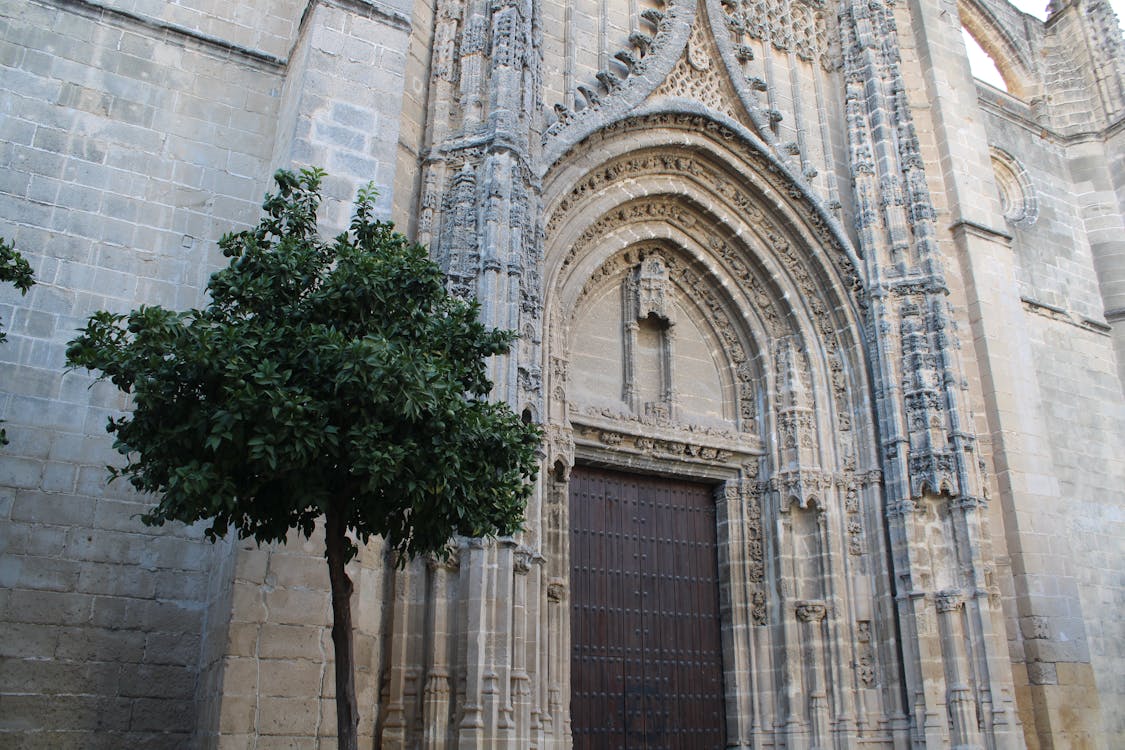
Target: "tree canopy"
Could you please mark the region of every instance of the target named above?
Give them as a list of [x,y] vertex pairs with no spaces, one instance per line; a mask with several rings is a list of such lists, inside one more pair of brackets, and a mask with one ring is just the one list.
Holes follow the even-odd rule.
[[405,556],[441,550],[451,535],[513,534],[520,525],[540,434],[503,404],[490,403],[485,358],[507,352],[513,333],[488,329],[479,322],[477,304],[447,295],[442,273],[422,248],[373,218],[375,190],[360,190],[350,230],[325,243],[316,232],[320,170],[277,173],[278,191],[264,202],[265,216],[256,228],[224,236],[219,244],[230,265],[211,276],[208,307],[179,312],[151,305],[126,314],[97,312],[66,352],[71,365],[97,370],[132,397],[133,412],[109,421],[117,450],[129,458],[124,468],[110,470],[160,500],[143,519],[146,523],[209,521],[208,535],[223,535],[229,528],[262,542],[282,541],[292,527],[309,535],[316,519],[335,505],[345,524],[361,541],[378,534]]

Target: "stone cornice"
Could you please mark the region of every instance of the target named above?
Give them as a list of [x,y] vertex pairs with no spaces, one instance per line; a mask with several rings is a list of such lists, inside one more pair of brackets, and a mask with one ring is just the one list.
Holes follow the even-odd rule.
[[142,14],[108,6],[93,0],[31,0],[41,5],[55,7],[95,20],[102,21],[116,26],[147,30],[150,36],[162,37],[167,41],[193,47],[217,57],[234,58],[280,74],[287,67],[288,61],[264,51],[245,46],[186,27]]

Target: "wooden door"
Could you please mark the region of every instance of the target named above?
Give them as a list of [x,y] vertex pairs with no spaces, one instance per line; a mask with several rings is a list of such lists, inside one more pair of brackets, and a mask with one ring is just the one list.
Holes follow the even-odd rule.
[[571,695],[572,730],[575,750],[674,749],[706,750],[725,747],[724,700],[717,567],[715,506],[709,486],[590,468],[576,467],[570,477],[571,624],[572,628]]

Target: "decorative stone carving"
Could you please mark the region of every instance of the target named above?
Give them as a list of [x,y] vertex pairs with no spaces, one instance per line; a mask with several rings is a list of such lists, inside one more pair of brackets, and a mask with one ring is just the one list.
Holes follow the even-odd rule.
[[670,323],[675,322],[669,298],[669,275],[665,261],[659,253],[651,253],[644,258],[636,269],[636,320],[643,320],[651,315]]
[[568,374],[568,361],[560,357],[554,356],[551,359],[551,383],[552,397],[558,403],[564,403],[566,399],[566,393]]
[[746,527],[745,531],[747,548],[748,579],[754,584],[761,584],[765,577],[765,558],[761,502],[763,487],[760,483],[752,481],[744,481],[742,486],[746,511]]
[[[800,507],[805,508],[813,498],[822,498],[845,479],[840,475],[813,469],[796,469],[776,472],[768,481],[766,485],[770,491],[777,493],[779,497],[795,499]],[[783,512],[787,511],[787,506],[784,502],[781,507]]]
[[827,607],[824,601],[801,601],[796,604],[795,612],[798,620],[802,622],[811,623],[818,622],[826,618],[827,612]]
[[767,624],[767,613],[766,596],[764,592],[760,590],[755,590],[752,592],[751,605],[751,612],[752,620],[755,625],[761,626]]
[[599,440],[606,445],[615,446],[620,445],[625,437],[622,434],[617,432],[606,430],[598,430],[596,434]]
[[818,42],[815,30],[813,12],[811,8],[799,1],[786,2],[782,0],[724,0],[723,5],[734,42],[739,43],[742,35],[769,43],[776,49],[783,51],[793,51],[801,60],[812,60],[818,53]]
[[[754,368],[743,347],[742,337],[736,329],[727,306],[716,294],[717,281],[702,276],[690,265],[681,261],[678,256],[662,253],[660,245],[642,245],[609,259],[592,274],[580,294],[579,301],[608,280],[616,277],[635,264],[634,278],[626,289],[631,308],[636,310],[637,319],[641,319],[651,312],[658,314],[654,303],[671,315],[669,297],[673,284],[704,316],[723,344],[724,352],[734,368],[733,376],[737,386],[739,427],[742,432],[757,433],[757,385]],[[650,424],[667,424],[676,420],[676,390],[672,388],[665,395],[663,404],[655,403],[639,408],[636,415],[616,415],[600,410],[605,416]],[[650,267],[650,273],[660,273],[664,280],[658,281],[656,277],[645,281],[651,301],[643,304],[640,297],[641,271],[654,255],[659,263]],[[667,350],[664,363],[667,381],[666,387],[672,383],[670,354],[674,333],[670,328],[664,332]],[[630,401],[632,368],[626,366],[625,389],[626,401]],[[630,357],[631,336],[635,333],[628,325],[625,335],[626,359]],[[711,247],[725,248],[724,243],[713,237]],[[695,430],[695,426],[683,425],[689,429]]]
[[519,574],[526,575],[531,569],[532,563],[536,561],[537,557],[535,551],[523,545],[519,545],[513,552],[513,570]]
[[[792,176],[782,165],[764,152],[751,148],[730,128],[704,116],[678,113],[662,113],[632,117],[611,123],[583,143],[583,148],[596,148],[599,139],[610,138],[636,130],[660,129],[692,131],[706,135],[723,144],[745,163],[752,166],[755,175],[766,181],[765,195],[772,191],[790,198],[801,211],[801,219],[815,234],[814,242],[838,268],[848,287],[855,294],[862,295],[862,291],[855,283],[859,276],[845,249],[847,245],[836,233],[810,195],[793,187]],[[699,159],[689,154],[676,154],[663,151],[658,155],[630,156],[606,164],[577,183],[569,195],[561,199],[547,221],[546,230],[551,235],[572,209],[577,211],[583,196],[600,190],[603,185],[649,172],[680,172],[703,167]],[[770,221],[757,198],[740,188],[745,179],[739,175],[725,176],[708,164],[705,173],[697,175],[719,195],[723,195],[747,211],[746,221],[753,226]],[[563,268],[582,253],[573,249],[564,261]],[[601,236],[591,225],[592,237]],[[684,208],[672,203],[679,211]]]
[[964,596],[962,591],[957,589],[949,589],[937,593],[934,598],[936,608],[939,613],[944,613],[951,612],[961,607],[964,603]]
[[547,595],[549,601],[558,603],[564,601],[567,597],[568,587],[565,581],[558,579],[551,579],[547,585]]
[[862,525],[857,517],[849,517],[847,521],[848,549],[848,554],[855,556],[863,555]]
[[520,365],[517,370],[518,384],[522,391],[529,394],[539,392],[542,387],[542,375],[538,368],[524,366]]
[[[590,406],[581,410],[580,414],[592,417],[608,419],[616,422],[666,428],[676,432],[689,433],[701,440],[705,436],[712,437],[728,441],[737,441],[741,439],[740,435],[725,429],[705,425],[673,423],[659,415],[645,414],[630,414],[604,407],[596,407]],[[575,415],[577,420],[582,421],[580,416]]]
[[859,556],[864,554],[863,526],[859,503],[857,482],[853,476],[845,481],[845,497],[844,508],[846,515],[847,548],[849,555]]
[[424,171],[425,175],[423,182],[423,187],[419,204],[418,229],[419,241],[428,244],[433,226],[435,212],[438,208],[440,200],[438,191],[436,170],[431,166],[427,166]]
[[459,546],[451,542],[446,547],[442,554],[429,554],[425,557],[427,568],[431,571],[442,569],[448,571],[456,571],[460,566],[460,550]]
[[836,412],[837,428],[841,431],[851,431],[851,414],[842,360],[838,352],[829,352],[828,359],[830,374],[830,380]]
[[475,294],[475,283],[479,268],[479,257],[476,215],[476,176],[470,164],[466,162],[454,177],[443,202],[443,232],[437,255],[439,263],[446,272],[450,289],[453,294],[466,298]]
[[498,11],[494,16],[492,55],[492,61],[495,66],[515,67],[522,63],[525,52],[522,34],[517,33],[517,21],[518,11],[513,7],[507,7]]
[[665,79],[653,93],[651,98],[670,97],[698,102],[735,120],[746,122],[746,115],[734,106],[739,100],[731,87],[723,65],[719,61],[719,55],[709,32],[704,28],[702,16],[697,16],[692,27],[684,53]]
[[630,435],[611,429],[606,429],[578,423],[575,428],[578,435],[595,440],[599,443],[610,447],[638,452],[662,458],[678,458],[718,464],[729,463],[735,454],[732,450],[694,442],[657,438],[641,435]]
[[871,623],[865,620],[857,622],[857,661],[856,670],[859,681],[865,687],[873,687],[875,678],[875,654],[872,642]]
[[667,12],[652,8],[645,8],[640,17],[652,24],[656,32],[653,36],[636,30],[628,36],[629,48],[615,51],[612,56],[625,72],[624,78],[611,70],[601,70],[594,76],[604,89],[605,97],[595,92],[592,86],[581,85],[577,87],[587,100],[587,106],[575,112],[558,103],[553,106],[554,120],[542,132],[542,142],[546,144],[573,124],[594,118],[606,107],[616,105],[621,91],[633,88],[634,84],[644,85],[644,75],[649,68],[649,56],[659,57],[666,47],[676,9],[672,7]]
[[546,436],[547,456],[552,473],[552,479],[556,482],[561,483],[568,480],[570,468],[574,465],[574,445],[572,431],[552,422],[545,427]]

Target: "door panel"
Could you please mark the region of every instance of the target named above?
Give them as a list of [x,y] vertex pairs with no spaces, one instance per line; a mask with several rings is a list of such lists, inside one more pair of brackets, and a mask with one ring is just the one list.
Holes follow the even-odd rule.
[[709,486],[590,468],[575,467],[570,481],[572,669],[572,731],[576,750],[721,748],[726,744],[717,570],[715,509]]

